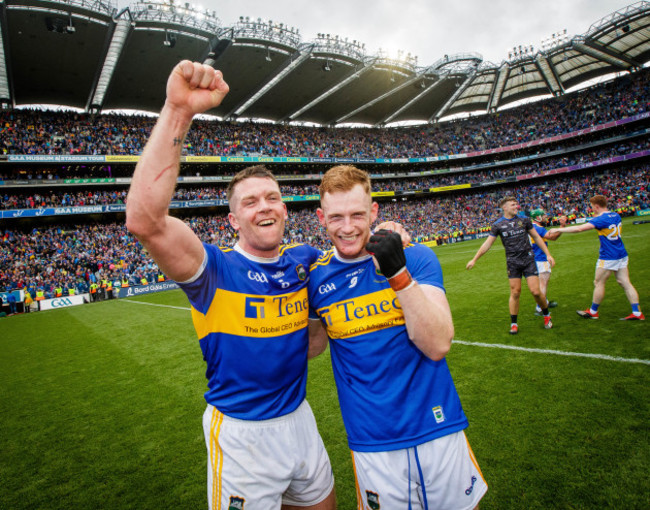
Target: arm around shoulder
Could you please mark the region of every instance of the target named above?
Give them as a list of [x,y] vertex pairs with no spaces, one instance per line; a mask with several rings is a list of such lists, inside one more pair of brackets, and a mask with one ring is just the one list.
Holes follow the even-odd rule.
[[325,328],[320,320],[321,319],[309,319],[309,340],[308,359],[311,359],[321,354],[326,350],[328,343],[328,337]]

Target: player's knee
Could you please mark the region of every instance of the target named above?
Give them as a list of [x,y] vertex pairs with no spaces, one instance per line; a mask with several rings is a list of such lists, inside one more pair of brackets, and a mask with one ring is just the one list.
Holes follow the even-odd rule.
[[624,288],[631,286],[631,283],[628,277],[622,276],[617,275],[616,278],[617,283]]

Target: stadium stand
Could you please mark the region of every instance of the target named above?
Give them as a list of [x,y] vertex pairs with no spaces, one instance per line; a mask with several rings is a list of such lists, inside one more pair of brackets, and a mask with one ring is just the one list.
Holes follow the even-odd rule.
[[[499,187],[485,191],[415,201],[382,203],[379,221],[390,219],[402,222],[416,241],[458,242],[468,235],[474,237],[496,219],[496,204],[503,193],[513,193],[527,210],[542,207],[555,219],[560,215],[575,217],[587,215],[588,197],[595,194],[607,194],[615,210],[625,215],[650,208],[649,167],[645,165],[639,168],[635,167],[564,177],[515,186]],[[142,250],[140,244],[127,232],[123,222],[111,222],[99,225],[86,223],[34,227],[30,229],[8,228],[2,232],[0,255],[0,287],[12,289],[28,289],[33,296],[38,288],[44,288],[47,297],[52,297],[55,287],[77,288],[80,293],[86,292],[92,283],[126,278],[131,285],[138,285],[144,277],[149,282],[157,281],[158,269]],[[311,208],[290,211],[285,242],[305,242],[324,248],[330,246]],[[228,223],[226,213],[215,215],[193,216],[186,219],[204,241],[222,245],[232,245],[236,237]]]
[[[372,174],[375,199],[381,202],[380,218],[401,221],[417,241],[447,243],[483,235],[494,218],[497,201],[505,193],[514,193],[526,209],[544,207],[555,221],[560,214],[574,218],[587,215],[588,195],[605,194],[623,216],[650,209],[649,188],[650,71],[637,64],[650,55],[643,45],[633,57],[631,40],[625,35],[617,50],[629,73],[577,92],[562,94],[569,85],[613,71],[612,64],[592,55],[588,70],[577,71],[579,57],[585,58],[584,50],[561,48],[551,52],[549,61],[559,73],[562,91],[552,91],[555,97],[497,112],[493,99],[470,98],[475,75],[464,74],[464,90],[443,113],[459,113],[483,105],[490,113],[448,122],[438,122],[409,127],[312,127],[233,120],[196,120],[186,139],[178,187],[173,198],[174,213],[184,218],[206,241],[230,246],[236,238],[227,221],[225,191],[228,178],[242,168],[258,161],[268,165],[278,177],[290,211],[285,242],[306,242],[323,248],[330,246],[314,215],[321,173],[334,163],[353,163]],[[35,297],[40,289],[48,299],[59,288],[85,293],[104,280],[132,286],[160,280],[159,270],[124,227],[124,205],[133,168],[155,122],[151,117],[100,113],[96,104],[85,113],[0,108],[0,288],[28,290]],[[650,36],[640,28],[642,19],[650,18],[650,8],[644,3],[615,14],[613,21],[636,23],[632,31],[650,47]],[[611,20],[601,20],[583,38],[601,40],[612,33]],[[336,114],[341,99],[306,113],[302,120]],[[116,81],[116,94],[109,93],[103,106],[134,102]],[[541,91],[533,81],[526,93],[504,92],[502,105]],[[497,78],[500,70],[481,64],[479,76]],[[382,115],[371,107],[364,115],[346,117],[347,122]],[[527,64],[527,57],[509,60],[511,71]],[[442,96],[427,102],[429,108],[449,97],[440,86]],[[128,67],[134,47],[124,47]],[[25,84],[22,71],[15,74],[16,84]],[[245,30],[251,24],[243,18],[237,30]],[[265,111],[265,99],[250,111]],[[425,114],[403,111],[414,119]],[[242,99],[252,91],[243,84]],[[451,58],[457,64],[477,61]],[[287,116],[276,110],[270,118]],[[79,0],[79,7],[88,8],[86,1]],[[153,96],[140,104],[153,104]],[[565,61],[558,57],[575,52]]]

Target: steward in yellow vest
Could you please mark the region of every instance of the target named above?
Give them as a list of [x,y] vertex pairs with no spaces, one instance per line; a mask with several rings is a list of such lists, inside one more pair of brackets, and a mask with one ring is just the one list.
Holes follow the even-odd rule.
[[97,284],[93,282],[90,286],[90,301],[92,302],[97,300],[97,292],[98,286]]

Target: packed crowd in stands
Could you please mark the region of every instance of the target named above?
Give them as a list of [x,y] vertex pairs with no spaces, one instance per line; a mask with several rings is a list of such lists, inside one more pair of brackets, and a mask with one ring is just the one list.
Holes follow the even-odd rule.
[[[403,191],[424,190],[435,187],[463,184],[474,184],[526,174],[536,174],[547,170],[561,168],[582,163],[595,162],[621,154],[628,154],[650,149],[650,139],[644,138],[605,147],[538,160],[526,164],[512,165],[498,169],[467,172],[455,172],[448,175],[423,176],[395,179],[377,179],[374,183],[375,191]],[[78,191],[59,191],[51,188],[47,193],[25,190],[19,193],[8,193],[0,194],[0,209],[32,209],[42,207],[64,207],[94,205],[125,204],[127,189],[98,189]],[[173,200],[183,201],[221,199],[226,199],[226,183],[218,186],[197,186],[190,188],[180,187],[174,192]],[[280,188],[284,196],[309,195],[318,194],[318,183],[303,182],[299,184],[281,184]]]
[[[196,120],[186,139],[184,153],[188,155],[253,156],[271,156],[397,158],[457,154],[506,146],[583,129],[648,111],[650,96],[650,72],[643,70],[610,82],[564,96],[530,104],[488,115],[475,116],[465,120],[421,126],[392,128],[320,128],[247,122]],[[28,154],[135,155],[141,153],[155,121],[154,117],[35,111],[31,110],[6,110],[0,112],[0,151],[5,154]]]
[[[112,282],[126,280],[131,285],[157,281],[159,270],[137,241],[127,231],[123,223],[81,224],[73,226],[38,227],[23,232],[7,225],[0,233],[0,289],[28,289],[33,297],[37,289],[43,289],[47,297],[53,297],[56,288],[75,288],[77,292],[87,292],[90,285],[106,279]],[[378,221],[391,220],[402,222],[415,241],[433,241],[444,242],[455,237],[483,231],[498,217],[497,203],[504,194],[514,194],[526,210],[542,207],[553,217],[564,215],[579,217],[588,215],[588,197],[599,193],[609,197],[611,207],[625,213],[650,208],[650,174],[648,166],[632,166],[615,170],[553,179],[532,184],[498,188],[479,193],[446,195],[431,199],[381,203]],[[284,242],[304,242],[326,250],[330,244],[318,222],[313,208],[290,211]],[[237,238],[224,215],[190,217],[185,219],[203,241],[223,246],[232,246]]]
[[[235,155],[394,158],[455,154],[506,146],[592,127],[650,110],[650,71],[644,70],[623,78],[566,96],[460,121],[405,128],[312,128],[284,125],[197,120],[186,138],[185,155]],[[610,170],[604,168],[514,185],[402,202],[402,197],[381,203],[379,221],[390,219],[403,223],[415,241],[451,242],[468,235],[483,233],[498,216],[497,202],[505,194],[514,194],[527,211],[542,206],[554,219],[561,215],[576,217],[588,215],[588,197],[598,193],[609,196],[611,207],[624,213],[650,208],[650,166],[641,162]],[[130,284],[152,283],[161,277],[159,270],[122,223],[92,224],[86,223],[70,226],[40,226],[24,231],[5,223],[0,231],[0,288],[39,290],[53,298],[57,289],[74,289],[80,293],[105,280]],[[0,110],[0,152],[7,154],[137,155],[142,151],[155,119],[147,117],[13,110]],[[534,153],[548,155],[490,169],[475,162],[493,163],[497,158],[481,159],[448,173],[405,179],[376,179],[373,183],[375,191],[421,189],[465,183],[478,183],[599,160],[648,148],[647,137],[635,137],[622,142],[605,144],[559,154],[548,151],[571,147],[572,142],[535,149]],[[127,188],[111,189],[99,187],[77,191],[50,189],[36,193],[27,187],[0,194],[0,209],[125,203]],[[290,211],[284,242],[305,242],[326,250],[330,245],[311,208]],[[230,247],[237,239],[224,214],[185,218],[203,241]],[[175,200],[225,199],[225,185],[182,185],[175,191]],[[61,168],[29,167],[19,178],[49,181],[64,178],[84,177],[85,167],[71,165],[63,176],[58,174]],[[316,181],[281,182],[283,195],[318,194]],[[0,180],[15,177],[16,170],[0,166]],[[104,166],[95,177],[113,177],[110,166]],[[305,167],[294,166],[294,173],[309,173]],[[219,167],[226,176],[232,167]],[[132,172],[132,166],[118,170]]]

